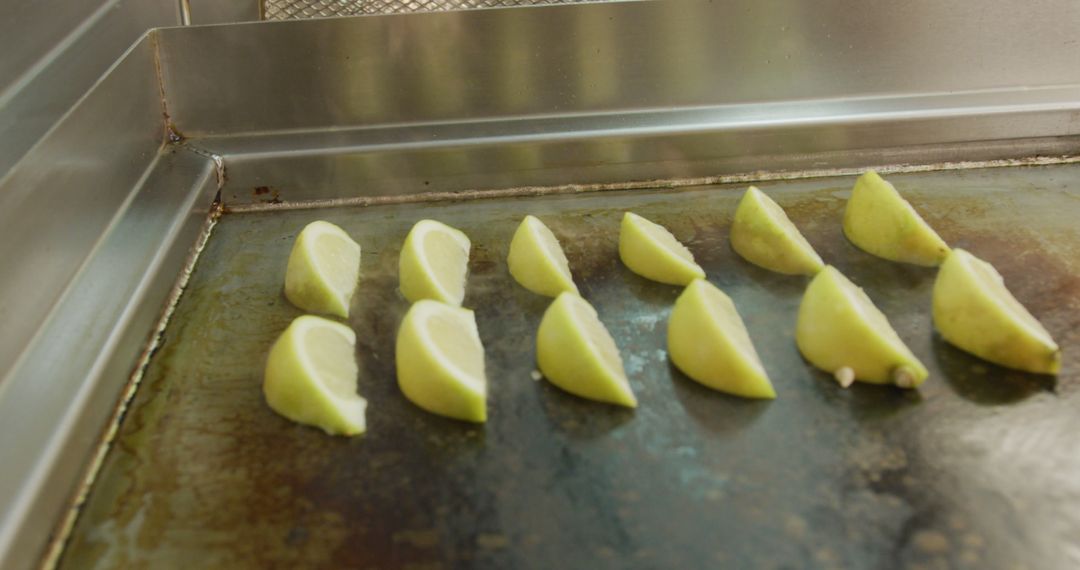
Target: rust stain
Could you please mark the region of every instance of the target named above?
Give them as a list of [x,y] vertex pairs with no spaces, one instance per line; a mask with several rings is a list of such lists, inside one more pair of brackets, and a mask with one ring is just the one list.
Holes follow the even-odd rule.
[[935,164],[899,164],[817,170],[781,171],[757,171],[714,176],[576,184],[489,189],[465,189],[449,192],[421,192],[388,196],[355,196],[324,200],[302,200],[247,204],[225,204],[226,213],[249,213],[269,210],[298,210],[340,207],[353,207],[378,205],[468,201],[482,199],[513,198],[635,190],[675,189],[719,185],[763,183],[854,176],[872,168],[884,175],[912,173],[929,173],[976,169],[1009,168],[1072,164],[1080,161],[1080,156],[1041,156],[983,161],[946,162]]
[[254,197],[258,198],[260,203],[267,204],[280,204],[283,202],[280,196],[280,190],[267,186],[259,186],[253,188],[252,193]]
[[[839,223],[850,179],[826,179],[764,184],[822,255],[866,289],[933,373],[921,396],[870,385],[844,390],[801,360],[790,334],[806,279],[768,273],[741,260],[728,246],[727,232],[742,186],[454,201],[389,203],[314,211],[277,209],[223,217],[191,276],[73,532],[61,565],[68,568],[191,565],[210,567],[557,567],[567,559],[608,568],[623,554],[650,566],[701,567],[718,558],[756,566],[799,566],[816,553],[836,567],[935,564],[974,569],[981,560],[1053,564],[1054,540],[1028,540],[1024,516],[1080,506],[1032,492],[1049,470],[1033,469],[1028,479],[997,488],[970,474],[987,454],[978,447],[944,455],[933,445],[940,434],[992,425],[1004,414],[1071,416],[1079,393],[1047,386],[1044,378],[996,369],[935,341],[928,314],[934,270],[889,263],[859,251],[843,237]],[[260,386],[267,347],[299,312],[281,293],[285,260],[297,231],[316,217],[340,224],[364,245],[359,290],[347,321],[357,333],[360,393],[370,401],[367,435],[338,439],[279,418],[263,402]],[[430,416],[405,400],[395,383],[394,339],[407,304],[397,289],[397,252],[412,223],[429,216],[464,230],[475,243],[465,305],[476,309],[490,383],[490,422],[478,427]],[[1075,385],[1080,328],[1080,237],[1064,204],[1076,202],[1037,188],[1019,202],[1009,195],[940,189],[953,173],[925,173],[904,178],[904,189],[947,240],[986,257],[1068,350],[1060,385]],[[668,226],[696,255],[711,279],[733,297],[781,397],[773,403],[747,402],[708,390],[688,380],[669,364],[664,350],[667,311],[680,289],[645,281],[623,268],[617,257],[618,220],[629,209]],[[504,267],[510,239],[524,213],[539,215],[562,241],[582,294],[594,304],[619,345],[641,406],[633,412],[587,402],[532,379],[534,331],[549,300],[517,287]],[[1019,175],[1041,180],[1040,170],[1013,173],[976,173],[979,184],[1004,189]],[[1022,491],[1040,507],[1017,514],[1001,506],[998,498]],[[1061,232],[1057,245],[1047,242],[1045,231]],[[1080,169],[1071,166],[1065,173],[1080,181]]]
[[165,115],[166,134],[169,143],[174,144],[182,143],[186,138],[176,125],[171,120],[169,116]]

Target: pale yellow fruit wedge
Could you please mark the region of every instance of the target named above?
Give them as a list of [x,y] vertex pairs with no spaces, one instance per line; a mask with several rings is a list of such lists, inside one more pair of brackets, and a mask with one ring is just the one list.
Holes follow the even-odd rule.
[[626,212],[622,220],[619,241],[619,252],[621,260],[632,271],[648,279],[663,283],[677,285],[686,285],[695,279],[706,277],[704,271],[694,260],[693,254],[665,228],[631,212]]
[[351,300],[356,289],[360,266],[361,248],[345,231],[333,224],[323,221],[315,221],[305,227],[295,241],[288,260],[285,282],[285,295],[292,304],[308,312],[328,314],[347,318]]
[[316,316],[305,315],[296,318],[277,340],[271,349],[265,370],[263,388],[265,398],[270,407],[279,414],[295,422],[320,428],[330,434],[353,435],[363,433],[366,427],[365,414],[367,402],[357,394],[358,367],[355,358],[355,333],[345,325]]
[[484,351],[476,324],[473,311],[452,305],[430,300],[421,300],[411,306],[404,318],[397,336],[395,359],[399,386],[408,399],[425,410],[443,416],[473,422],[485,422],[487,417],[486,405],[487,383],[485,372]]
[[954,249],[939,269],[933,292],[933,318],[935,326],[946,341],[985,360],[1007,367],[1037,373],[1058,374],[1061,366],[1061,351],[1049,333],[1006,288],[1002,276],[988,263],[961,249]]
[[743,196],[736,210],[730,234],[731,247],[746,260],[765,269],[789,275],[815,275],[824,265],[822,259],[790,220],[780,206],[756,187],[750,186]]
[[836,375],[837,380],[846,386],[855,380],[879,384],[893,384],[907,388],[917,387],[928,377],[928,371],[903,342],[883,314],[862,290],[831,266],[827,266],[810,281],[800,305],[795,336],[798,347],[805,358],[816,367]]
[[585,398],[630,407],[637,407],[637,401],[630,387],[617,346],[592,306],[578,295],[563,292],[548,308],[542,318],[537,337],[537,360],[541,373],[552,383],[566,391]]
[[577,294],[578,289],[572,278],[568,260],[557,239],[550,229],[539,218],[529,215],[522,220],[511,241],[508,259],[509,272],[520,285],[537,294],[554,297],[565,291]]
[[748,332],[731,299],[719,289],[705,280],[700,279],[692,282],[677,299],[669,320],[668,333],[668,351],[673,363],[689,377],[708,387],[742,397],[772,399],[776,397],[776,393],[756,352]]
[[464,298],[468,263],[471,243],[468,237],[461,231],[434,220],[421,220],[415,224],[406,238],[399,260],[399,283],[402,294],[411,302],[429,299],[460,306]]
[[843,221],[844,233],[851,242],[868,253],[890,260],[925,266],[938,266],[949,253],[949,247],[892,185],[873,171],[869,171],[858,178],[846,206]]

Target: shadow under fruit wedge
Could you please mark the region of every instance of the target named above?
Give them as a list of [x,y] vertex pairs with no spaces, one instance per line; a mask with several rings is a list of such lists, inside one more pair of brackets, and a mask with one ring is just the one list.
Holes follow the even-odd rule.
[[776,394],[750,338],[749,334],[731,299],[719,289],[707,281],[700,279],[692,282],[676,300],[668,325],[668,352],[673,363],[689,377],[708,387],[742,397],[773,399]]
[[845,387],[855,380],[878,384],[893,384],[905,388],[916,388],[928,377],[928,371],[903,342],[883,314],[862,290],[831,266],[827,266],[812,279],[805,292],[799,309],[795,337],[800,352],[814,366],[835,375],[838,381]]
[[619,252],[622,262],[634,273],[651,280],[667,284],[685,286],[695,279],[704,278],[705,274],[703,270],[694,260],[693,254],[664,227],[630,212],[626,212],[621,223],[619,241]]
[[285,281],[285,295],[292,304],[305,311],[332,315],[347,318],[352,297],[355,291],[359,274],[361,247],[340,227],[325,221],[316,221],[307,225],[300,233],[295,241],[288,260]]
[[950,252],[948,246],[910,204],[897,191],[892,184],[884,180],[875,171],[868,171],[857,179],[845,209],[843,220],[843,231],[851,242],[868,253],[893,261],[925,266],[938,266]]
[[461,231],[434,220],[421,220],[414,225],[405,239],[399,259],[399,286],[404,297],[411,302],[429,299],[460,306],[464,300],[469,256],[471,245],[469,238]]
[[530,291],[544,296],[555,297],[564,291],[578,294],[578,289],[572,278],[568,260],[557,239],[550,229],[536,217],[529,215],[522,220],[511,241],[508,257],[508,269],[515,281]]
[[610,334],[599,319],[596,310],[586,301],[573,293],[561,293],[544,313],[537,334],[537,360],[541,373],[552,383],[568,392],[589,399],[633,408],[637,406],[637,401],[630,387],[617,346]]
[[397,336],[395,358],[399,386],[408,399],[425,410],[443,416],[473,422],[484,422],[487,418],[486,402],[487,388],[483,347],[479,335],[473,311],[433,300],[421,300],[413,304],[405,315]]
[[933,288],[933,320],[936,327],[946,341],[972,354],[1001,366],[1042,374],[1058,374],[1061,366],[1061,350],[1049,333],[1008,290],[1001,275],[988,263],[961,249],[954,249],[940,268]]
[[736,210],[730,233],[731,246],[738,254],[751,263],[774,272],[791,275],[815,275],[824,265],[823,260],[791,221],[781,207],[767,195],[754,186],[750,186],[743,196]]
[[265,369],[263,391],[267,402],[274,411],[295,422],[320,428],[330,434],[354,435],[366,431],[365,413],[367,402],[356,393],[358,369],[354,354],[356,337],[354,331],[345,325],[316,316],[305,315],[295,319],[276,341],[271,349]]

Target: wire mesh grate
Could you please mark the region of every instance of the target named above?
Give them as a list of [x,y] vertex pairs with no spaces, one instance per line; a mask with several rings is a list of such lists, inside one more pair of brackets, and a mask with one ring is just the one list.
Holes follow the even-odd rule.
[[345,16],[409,13],[503,7],[528,6],[606,1],[611,0],[263,0],[263,17],[267,20],[282,20]]

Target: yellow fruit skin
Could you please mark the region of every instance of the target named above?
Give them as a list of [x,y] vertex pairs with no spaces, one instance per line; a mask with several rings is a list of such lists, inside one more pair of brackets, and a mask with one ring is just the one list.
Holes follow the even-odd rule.
[[769,197],[756,188],[751,186],[744,195],[736,210],[730,234],[731,247],[747,261],[766,269],[787,275],[815,275],[824,265],[822,259],[805,240],[796,240],[785,234],[784,229],[770,218],[770,214],[762,204],[764,200],[773,201]]
[[[295,306],[308,312],[325,314],[348,318],[350,296],[344,302],[335,295],[330,293],[330,287],[319,275],[312,263],[312,259],[303,253],[304,242],[309,235],[302,231],[290,253],[287,265],[285,283],[285,296]],[[327,222],[316,221],[307,227],[317,224],[331,225]],[[355,280],[359,272],[359,266],[357,266]]]
[[[300,352],[297,322],[303,319],[318,319],[313,316],[302,316],[297,318],[275,342],[271,349],[265,371],[263,387],[264,396],[269,406],[277,413],[295,422],[316,427],[332,435],[356,435],[365,432],[365,423],[356,421],[335,411],[337,405],[322,391],[313,387],[313,381],[309,379],[304,367],[294,356]],[[354,403],[362,411],[367,404],[361,399]],[[356,335],[350,331],[354,343]]]
[[650,280],[673,285],[685,286],[695,279],[704,278],[705,274],[701,267],[693,263],[682,263],[670,258],[670,254],[658,245],[636,225],[632,223],[629,215],[623,217],[620,230],[619,252],[622,262],[635,273]]
[[507,261],[509,272],[518,283],[533,293],[550,297],[555,297],[565,291],[578,294],[578,289],[575,283],[564,275],[563,270],[550,259],[532,254],[543,248],[537,237],[527,225],[533,216],[527,216],[516,230],[511,242]]
[[[845,294],[845,285],[855,286],[833,267],[827,266],[810,281],[800,305],[796,328],[796,343],[803,356],[814,366],[832,374],[844,367],[852,368],[856,380],[879,384],[894,384],[894,372],[903,366],[912,377],[914,388],[928,377],[928,370],[911,352],[889,326],[885,340],[880,337],[883,332],[875,330]],[[886,319],[876,307],[869,307],[878,313],[881,319]]]
[[[420,300],[429,299],[453,305],[460,306],[464,299],[464,289],[459,295],[453,296],[449,295],[433,280],[431,275],[426,271],[420,258],[411,252],[418,250],[416,226],[407,236],[402,248],[402,252],[399,258],[399,287],[404,297],[409,301],[414,303]],[[449,230],[458,234],[468,243],[468,238],[459,230],[446,226]],[[469,255],[469,246],[465,246],[465,253],[466,263]],[[424,220],[417,225],[425,222],[443,224]]]
[[[706,288],[713,288],[734,314],[734,306],[725,294],[704,280],[695,280],[684,291],[676,301],[670,317],[668,329],[668,352],[673,363],[690,378],[708,387],[735,395],[750,398],[775,399],[776,393],[751,345],[751,354],[746,354],[710,316],[709,303],[714,302],[706,297]],[[748,340],[744,324],[740,318],[738,325]]]
[[414,312],[410,310],[406,315],[399,330],[396,344],[395,359],[399,386],[407,399],[428,412],[447,417],[477,423],[483,423],[487,420],[486,393],[478,393],[461,390],[446,389],[447,387],[458,385],[458,381],[436,359],[433,355],[407,340],[419,336],[417,319],[409,317]]
[[460,305],[464,299],[453,298],[442,293],[441,289],[433,284],[432,280],[430,280],[419,259],[413,256],[402,255],[399,259],[399,284],[402,295],[410,302],[415,302],[425,299],[429,299],[456,305]]
[[602,361],[600,356],[590,349],[584,336],[572,324],[574,320],[568,297],[573,297],[572,293],[563,293],[550,305],[543,316],[537,335],[537,361],[541,372],[551,383],[568,392],[589,399],[633,408],[637,407],[637,399],[625,381],[625,377],[620,378],[609,371]]
[[938,266],[949,253],[949,247],[893,187],[873,171],[868,171],[857,180],[845,210],[843,221],[844,233],[851,242],[868,253],[890,260],[924,266]]
[[[986,263],[957,248],[940,267],[933,289],[932,313],[935,326],[946,341],[968,352],[995,364],[1011,368],[1035,373],[1056,374],[1060,372],[1061,352],[1048,333],[1039,325],[1044,337],[1018,326],[1015,320],[980,285],[977,278],[962,266],[962,257],[968,256],[973,263]],[[987,265],[1000,282],[1000,274]],[[1038,324],[1032,316],[1033,323]],[[1022,308],[1017,301],[1016,306]]]

